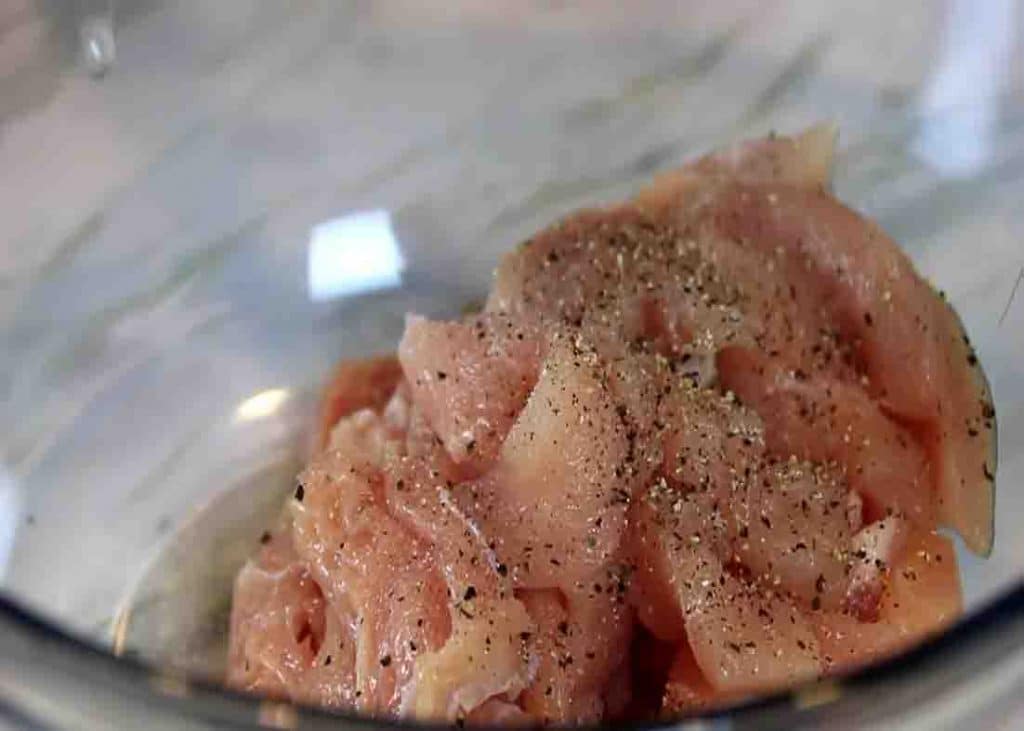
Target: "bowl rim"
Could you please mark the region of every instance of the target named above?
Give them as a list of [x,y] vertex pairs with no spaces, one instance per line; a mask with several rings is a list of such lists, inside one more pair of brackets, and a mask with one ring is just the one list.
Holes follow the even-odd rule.
[[[301,727],[314,729],[451,728],[432,724],[376,718],[336,712],[299,703],[271,700],[233,690],[207,679],[188,677],[132,657],[118,657],[96,642],[74,636],[5,595],[0,595],[0,692],[0,717],[30,728],[87,712],[115,728],[135,719],[158,719],[178,727],[187,722],[197,728]],[[644,729],[729,728],[741,729],[804,728],[845,720],[858,723],[887,718],[893,710],[915,710],[945,692],[993,679],[1001,664],[1024,651],[1024,579],[980,609],[962,618],[950,629],[903,654],[848,673],[706,713],[685,715],[671,719],[614,724],[618,728]],[[24,702],[24,693],[45,681],[51,690],[42,713]],[[64,700],[77,698],[77,706],[59,710]]]

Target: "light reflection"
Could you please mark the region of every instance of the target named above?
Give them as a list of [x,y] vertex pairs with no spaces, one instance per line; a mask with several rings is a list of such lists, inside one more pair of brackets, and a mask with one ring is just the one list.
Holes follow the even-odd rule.
[[14,477],[4,466],[0,464],[0,579],[5,575],[11,557],[19,520],[21,516],[21,495]]
[[310,298],[316,302],[400,285],[405,262],[396,239],[388,212],[384,210],[372,210],[353,213],[321,223],[311,230],[308,260],[308,289]]
[[952,177],[969,175],[985,165],[992,157],[999,95],[1009,75],[1014,29],[1014,0],[951,0],[948,7],[942,52],[936,69],[926,87],[922,101],[922,111],[926,118],[914,145],[915,152],[940,172]]
[[283,404],[287,399],[290,393],[285,389],[278,388],[265,390],[250,397],[241,403],[237,408],[235,414],[235,421],[250,421],[265,418],[274,414]]

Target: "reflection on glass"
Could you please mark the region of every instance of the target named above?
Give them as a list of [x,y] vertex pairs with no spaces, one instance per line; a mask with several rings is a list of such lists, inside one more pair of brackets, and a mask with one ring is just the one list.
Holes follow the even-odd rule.
[[308,289],[310,298],[315,301],[322,301],[399,285],[405,265],[387,210],[372,210],[353,213],[318,224],[311,230],[308,260]]
[[286,389],[277,388],[263,391],[251,396],[240,404],[235,411],[235,421],[248,421],[265,418],[274,414],[287,399],[289,394]]
[[12,476],[3,465],[0,465],[0,579],[5,575],[14,542],[18,521],[21,514],[20,495],[17,484]]
[[993,135],[998,113],[998,97],[1010,74],[1009,64],[1015,27],[1013,0],[952,0],[948,6],[942,53],[936,70],[926,87],[921,103],[925,120],[915,144],[915,151],[939,171],[950,176],[966,176],[984,166],[993,153]]

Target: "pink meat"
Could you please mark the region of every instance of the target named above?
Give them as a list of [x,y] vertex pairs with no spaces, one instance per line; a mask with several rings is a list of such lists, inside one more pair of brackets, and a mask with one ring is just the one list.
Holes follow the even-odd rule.
[[632,492],[628,481],[630,450],[628,432],[617,412],[606,378],[592,352],[561,341],[552,345],[537,385],[503,445],[493,470],[478,480],[460,485],[454,496],[462,508],[496,544],[496,552],[507,565],[517,588],[560,588],[567,593],[576,591],[580,583],[614,559],[624,527],[625,513]]
[[823,192],[778,184],[755,185],[736,185],[722,191],[707,208],[695,229],[710,228],[717,236],[746,240],[787,272],[787,277],[812,295],[816,304],[827,312],[841,338],[852,345],[866,377],[866,391],[888,411],[918,428],[937,470],[936,501],[941,519],[958,530],[974,551],[987,552],[991,546],[992,482],[992,401],[954,313],[915,272],[909,260],[882,231]]
[[821,661],[813,628],[801,611],[785,595],[739,579],[719,559],[724,532],[713,512],[702,500],[680,498],[668,488],[655,488],[636,504],[634,513],[637,586],[636,602],[640,617],[656,636],[668,640],[685,637],[705,678],[716,689],[728,692],[764,691],[814,677],[821,673]]
[[303,472],[282,522],[235,580],[227,682],[244,690],[392,718],[508,725],[590,724],[702,710],[840,671],[908,646],[951,623],[962,607],[952,545],[933,531],[939,521],[955,527],[975,552],[991,548],[993,411],[990,396],[956,317],[882,231],[833,199],[828,191],[835,131],[823,125],[794,138],[770,137],[712,153],[659,179],[629,203],[571,214],[502,258],[484,312],[448,322],[409,315],[397,357],[342,363],[333,376],[320,410],[318,452]]
[[761,414],[765,420],[767,448],[782,458],[794,455],[800,459],[837,462],[844,466],[851,485],[865,498],[869,515],[873,518],[896,512],[923,526],[933,525],[936,513],[930,466],[926,452],[913,433],[886,415],[881,406],[857,386],[839,381],[807,376],[799,371],[791,371],[754,351],[728,348],[719,353],[718,361],[722,382]]
[[419,407],[453,459],[472,466],[479,472],[490,465],[535,383],[540,365],[541,340],[527,327],[501,315],[478,315],[459,322],[435,322],[411,315],[399,348],[399,358],[411,391],[411,398]]
[[614,704],[615,699],[608,697],[609,688],[615,681],[614,672],[622,666],[627,655],[632,618],[624,599],[624,591],[620,591],[621,577],[613,573],[607,573],[585,590],[568,598],[558,590],[524,590],[521,596],[537,626],[538,637],[536,677],[521,698],[524,709],[542,723],[570,722],[575,724],[596,723],[606,716],[606,704]]

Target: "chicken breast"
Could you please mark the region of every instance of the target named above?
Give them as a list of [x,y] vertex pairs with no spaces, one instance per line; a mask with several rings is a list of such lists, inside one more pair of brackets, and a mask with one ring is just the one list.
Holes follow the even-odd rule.
[[902,650],[950,625],[962,608],[953,544],[935,528],[952,526],[974,552],[985,554],[992,544],[995,416],[987,386],[956,316],[882,230],[837,201],[828,191],[836,132],[821,125],[792,138],[771,136],[715,152],[659,178],[630,202],[575,213],[537,234],[501,259],[484,311],[446,322],[410,315],[396,357],[343,363],[336,370],[321,407],[316,452],[301,475],[281,521],[235,580],[227,682],[245,690],[390,718],[500,725],[591,724],[697,712],[856,667]]

